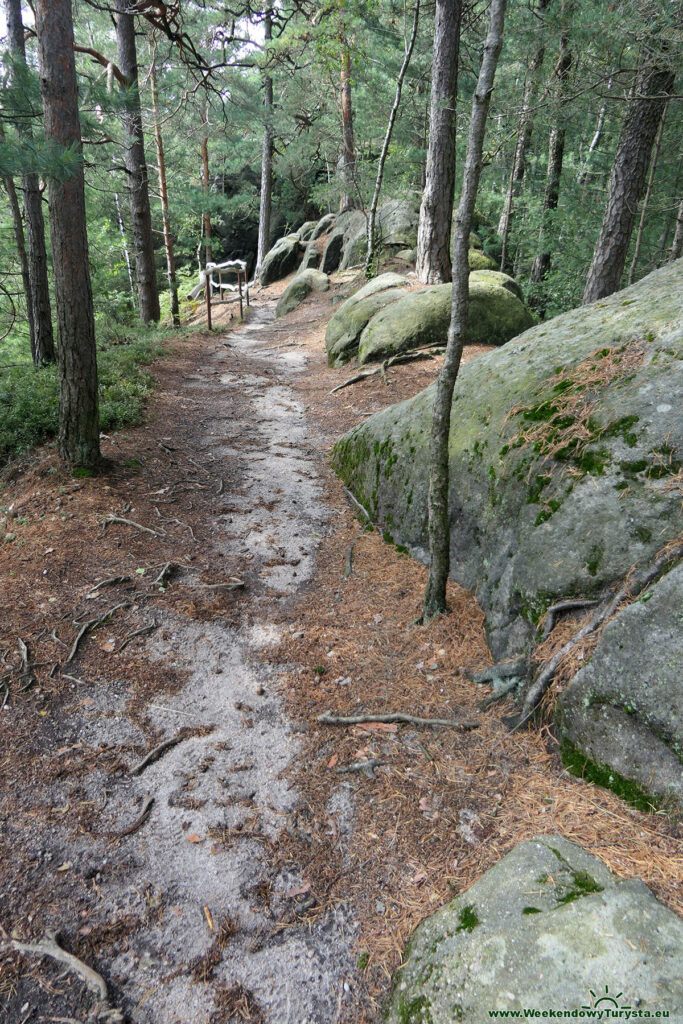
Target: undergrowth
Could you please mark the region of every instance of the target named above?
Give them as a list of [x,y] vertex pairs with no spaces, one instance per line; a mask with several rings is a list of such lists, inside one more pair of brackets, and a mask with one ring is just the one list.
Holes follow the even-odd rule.
[[[98,330],[98,362],[100,429],[106,432],[119,429],[125,425],[135,425],[141,422],[145,401],[152,388],[152,376],[144,368],[162,352],[161,341],[172,332],[139,326],[103,325]],[[36,370],[28,363],[0,367],[0,463],[54,436],[58,428],[59,406],[59,380],[57,367],[53,365]]]

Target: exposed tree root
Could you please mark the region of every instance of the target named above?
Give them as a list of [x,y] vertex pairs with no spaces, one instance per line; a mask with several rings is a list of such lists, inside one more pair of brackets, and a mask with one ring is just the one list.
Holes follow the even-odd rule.
[[317,721],[323,724],[334,725],[348,725],[361,724],[369,722],[411,724],[424,727],[431,726],[442,726],[455,728],[464,731],[470,731],[479,727],[480,723],[469,721],[458,721],[450,719],[426,718],[400,713],[376,714],[364,714],[352,716],[335,716],[329,711],[317,716]]

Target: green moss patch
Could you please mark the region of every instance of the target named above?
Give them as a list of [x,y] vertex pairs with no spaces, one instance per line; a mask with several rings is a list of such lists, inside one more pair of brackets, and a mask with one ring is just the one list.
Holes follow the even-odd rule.
[[653,813],[659,807],[660,803],[658,799],[647,793],[634,781],[626,778],[605,764],[594,762],[586,756],[567,739],[561,745],[561,756],[563,765],[572,774],[610,790],[630,804],[640,810]]

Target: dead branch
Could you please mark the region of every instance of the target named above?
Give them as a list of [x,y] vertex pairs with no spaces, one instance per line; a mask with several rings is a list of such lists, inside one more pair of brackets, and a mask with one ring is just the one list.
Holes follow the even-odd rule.
[[146,821],[149,816],[152,807],[154,803],[154,799],[151,795],[147,794],[144,798],[141,812],[136,820],[129,826],[113,838],[120,839],[129,836],[138,830]]
[[110,513],[103,518],[103,526],[104,528],[113,523],[128,525],[157,537],[162,537],[166,536],[164,531],[159,532],[136,522],[120,516],[115,515]]
[[541,640],[546,640],[554,628],[556,621],[556,616],[564,612],[579,610],[599,604],[597,599],[589,600],[571,599],[556,603],[547,610],[545,623]]
[[352,716],[334,716],[330,710],[317,717],[317,721],[323,724],[332,725],[352,725],[370,722],[411,724],[419,726],[442,726],[455,728],[465,732],[478,728],[480,723],[468,721],[459,721],[448,719],[426,718],[400,713],[376,714],[364,714]]
[[192,587],[194,589],[207,590],[211,591],[230,590],[239,589],[245,587],[245,582],[236,577],[232,577],[231,582],[212,584],[186,583],[184,585]]
[[337,774],[356,772],[366,770],[371,770],[377,767],[389,764],[390,762],[373,758],[365,761],[361,760],[353,763],[347,766],[343,766],[336,769]]
[[553,678],[559,664],[577,645],[582,639],[595,631],[615,613],[621,603],[627,599],[636,597],[669,564],[679,561],[683,555],[683,541],[678,541],[672,545],[668,545],[655,559],[650,566],[634,574],[629,574],[624,583],[612,597],[603,603],[591,618],[541,669],[527,692],[518,721],[514,726],[515,730],[525,723],[533,714],[538,704]]
[[135,767],[130,770],[129,775],[134,776],[141,774],[147,766],[155,762],[167,751],[171,749],[189,736],[187,731],[184,729],[174,736],[167,739],[162,742],[146,755]]
[[103,580],[93,586],[89,592],[89,595],[95,594],[100,588],[107,586],[112,586],[121,583],[130,581],[132,578],[128,575],[118,575]]
[[368,522],[372,523],[372,518],[368,512],[363,505],[359,502],[348,488],[345,486],[342,488],[347,496],[356,507],[362,514]]
[[350,577],[353,569],[353,561],[354,549],[358,539],[357,537],[348,548],[345,559],[345,566],[343,575],[343,579],[346,580]]
[[68,665],[74,658],[81,642],[88,632],[105,623],[108,618],[116,611],[122,608],[130,607],[130,602],[122,602],[109,609],[100,616],[91,619],[84,623],[78,633],[74,641],[70,651],[63,665]]
[[177,563],[171,562],[166,562],[163,566],[158,576],[152,581],[152,585],[163,585],[172,574],[178,566]]
[[90,991],[98,998],[97,1019],[100,1024],[123,1024],[124,1018],[122,1013],[109,1005],[107,986],[101,975],[74,955],[61,948],[57,941],[57,932],[46,931],[43,939],[36,943],[23,943],[10,938],[4,945],[8,948],[24,955],[48,956],[67,967],[66,968],[80,977]]

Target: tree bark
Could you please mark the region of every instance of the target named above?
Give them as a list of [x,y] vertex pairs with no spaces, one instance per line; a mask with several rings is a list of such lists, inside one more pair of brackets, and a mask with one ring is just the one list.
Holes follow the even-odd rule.
[[[264,118],[262,148],[259,220],[256,266],[254,272],[254,279],[257,279],[263,260],[269,248],[273,173],[273,127],[272,123],[273,103],[273,80],[268,71],[264,71],[263,81],[264,89]],[[272,37],[272,19],[273,9],[270,5],[266,10],[264,20],[264,33],[266,61],[268,58],[268,44]]]
[[683,199],[679,204],[677,217],[676,228],[671,249],[670,260],[672,261],[680,258],[683,252]]
[[[551,253],[548,247],[548,237],[553,214],[558,207],[565,143],[565,129],[560,111],[550,133],[546,182],[542,207],[539,251],[532,266],[531,277],[532,282],[539,284],[546,278],[551,265]],[[558,62],[555,73],[557,77],[557,99],[560,106],[567,86],[569,73],[572,63],[572,55],[569,49],[567,36],[564,32],[561,37]],[[542,316],[546,304],[536,296],[533,306]]]
[[367,253],[364,270],[367,276],[374,259],[375,245],[375,232],[376,216],[383,179],[384,168],[400,103],[404,78],[412,56],[418,28],[420,7],[420,0],[416,0],[412,27],[410,39],[405,41],[404,52],[404,58],[397,79],[394,101],[392,107],[378,164],[375,187],[368,216],[367,233]]
[[673,70],[660,61],[648,62],[639,74],[619,138],[609,183],[607,204],[583,296],[583,304],[589,303],[611,294],[619,288],[638,206],[645,181],[653,145],[664,107],[672,90],[675,76]]
[[343,156],[342,167],[343,191],[340,204],[340,213],[356,207],[355,196],[356,157],[353,127],[353,115],[351,81],[351,61],[350,50],[346,42],[342,37],[341,96],[342,126]]
[[628,285],[633,284],[636,267],[638,262],[649,204],[653,188],[657,164],[662,141],[666,112],[666,105],[663,109],[654,146],[647,186],[643,200],[633,256],[629,270]]
[[180,326],[180,319],[173,239],[171,230],[164,148],[159,116],[158,95],[155,60],[153,57],[150,68],[150,84],[159,185],[161,202],[162,222],[169,288],[172,322],[174,326]]
[[135,20],[129,0],[115,0],[118,59],[119,68],[127,83],[126,98],[126,108],[123,118],[125,136],[124,159],[126,170],[131,216],[131,225],[137,277],[139,315],[143,323],[158,322],[160,318],[149,195],[147,166],[145,156],[138,81],[138,73],[135,37]]
[[[504,271],[507,261],[508,240],[513,216],[514,201],[519,195],[526,168],[526,157],[531,141],[534,121],[533,108],[537,93],[537,75],[543,64],[545,53],[545,42],[542,28],[540,39],[530,65],[523,92],[522,108],[509,181],[505,199],[498,226],[498,234],[502,241],[502,248],[500,270]],[[549,5],[550,0],[539,0],[538,11],[540,15]]]
[[[9,201],[10,210],[12,215],[13,229],[23,284],[32,356],[35,364],[35,333],[33,315],[33,305],[31,295],[31,283],[21,209],[19,203],[13,178],[5,175],[3,182]],[[4,137],[4,132],[0,129],[0,139]]]
[[451,318],[444,364],[437,380],[433,406],[430,451],[430,478],[428,502],[430,559],[429,573],[423,600],[423,618],[424,622],[446,610],[446,587],[450,566],[449,463],[449,438],[453,393],[464,346],[469,299],[468,290],[469,269],[468,264],[469,236],[482,166],[482,153],[487,117],[497,64],[502,45],[506,0],[491,0],[490,22],[477,84],[474,93],[462,190],[455,223],[453,257],[453,284]]
[[451,280],[451,263],[450,252],[454,195],[457,85],[461,11],[461,0],[437,0],[435,15],[429,137],[424,188],[421,205],[418,228],[416,273],[419,281],[428,284],[444,283]]
[[[48,265],[45,241],[45,233],[40,186],[37,174],[31,172],[22,174],[22,184],[24,195],[24,209],[28,247],[28,269],[30,289],[27,299],[31,306],[29,321],[31,332],[31,347],[34,364],[38,366],[55,361],[55,354],[48,275]],[[13,59],[18,68],[26,69],[26,53],[20,0],[6,0],[7,28]],[[20,120],[18,130],[29,140],[32,136],[29,116]]]
[[49,203],[58,333],[58,360],[60,380],[60,405],[58,443],[59,455],[75,467],[95,468],[99,461],[98,388],[93,305],[89,267],[81,138],[75,60],[71,0],[36,0],[35,9],[46,139],[62,151],[64,168],[72,172],[53,177],[49,183]]

